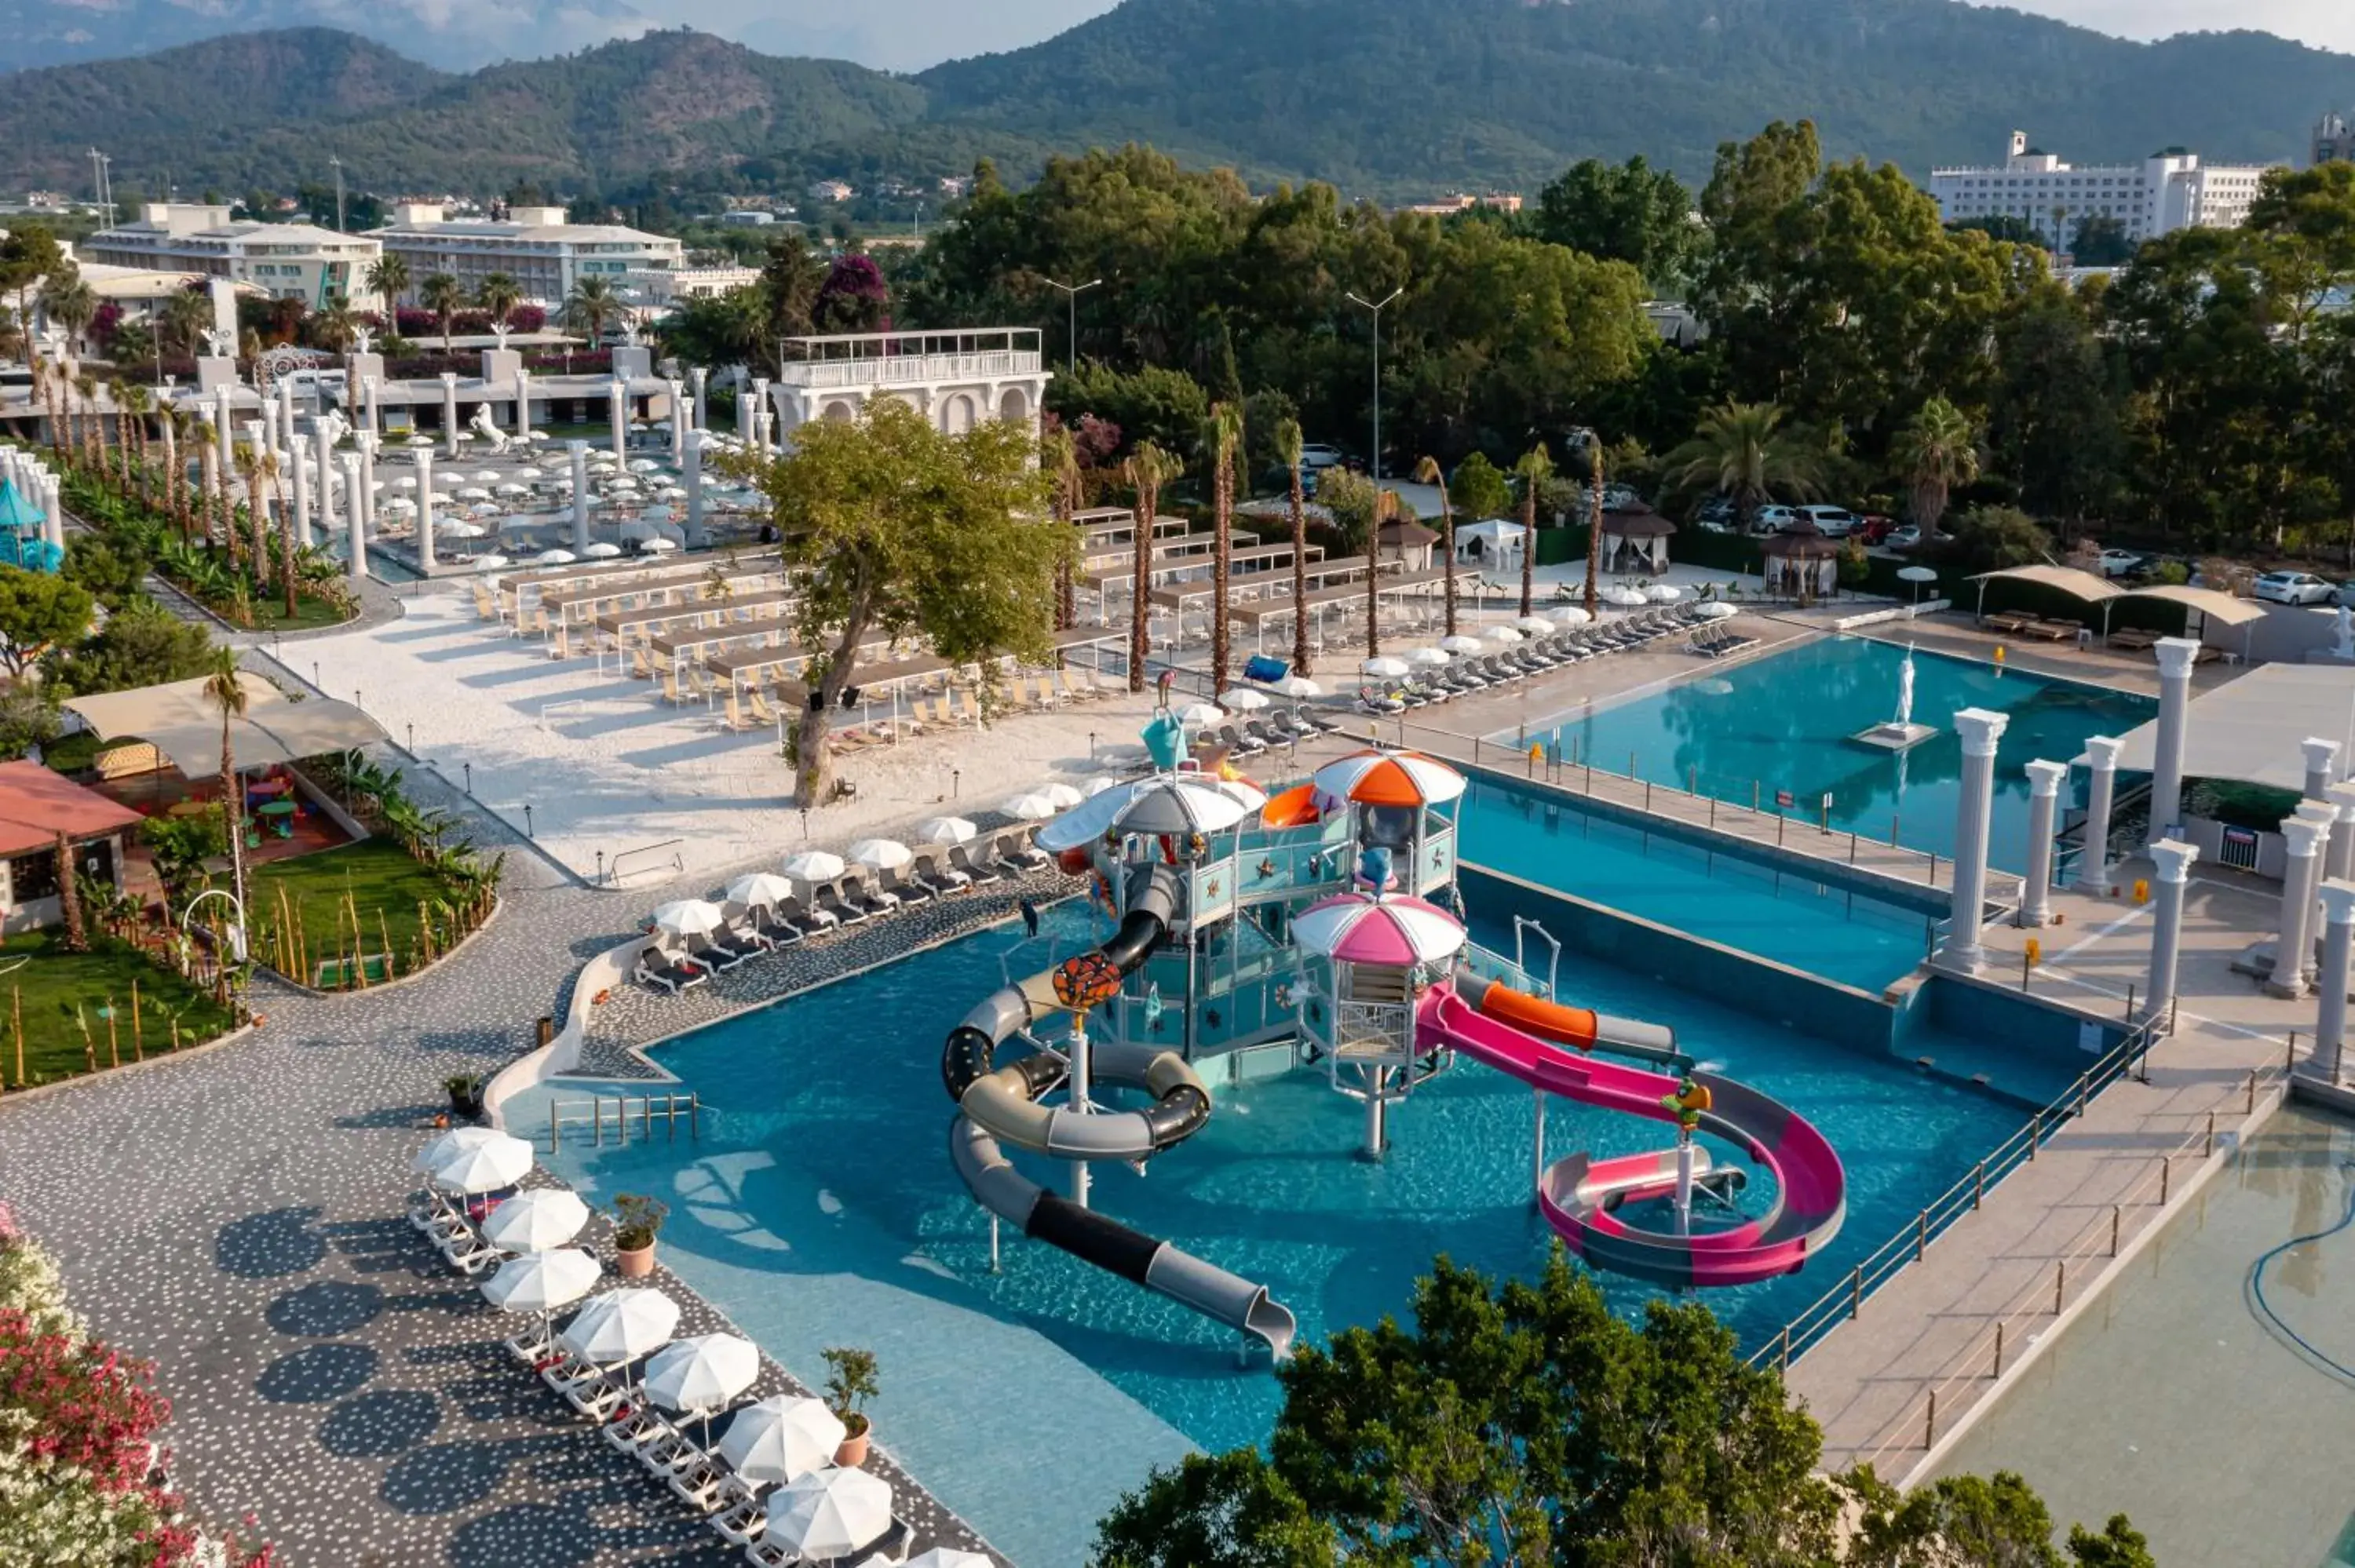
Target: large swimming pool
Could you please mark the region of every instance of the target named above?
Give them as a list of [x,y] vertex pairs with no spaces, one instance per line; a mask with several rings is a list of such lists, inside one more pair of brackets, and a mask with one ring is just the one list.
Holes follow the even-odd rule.
[[[950,1169],[940,1042],[979,994],[1043,960],[1040,948],[1003,928],[979,934],[677,1040],[655,1053],[709,1107],[699,1147],[567,1148],[554,1164],[602,1202],[619,1191],[655,1191],[674,1203],[665,1258],[789,1365],[814,1369],[824,1346],[863,1343],[881,1358],[879,1434],[922,1478],[1018,1562],[1080,1561],[1096,1517],[1156,1462],[1264,1438],[1279,1400],[1264,1365],[1241,1366],[1232,1333],[1048,1246],[1008,1234],[993,1273],[988,1222]],[[1386,1163],[1356,1160],[1362,1111],[1306,1070],[1221,1087],[1209,1128],[1138,1175],[1120,1166],[1098,1171],[1095,1201],[1109,1213],[1271,1287],[1312,1339],[1399,1310],[1436,1253],[1501,1274],[1535,1268],[1550,1239],[1529,1204],[1532,1097],[1525,1087],[1466,1061],[1396,1108]],[[1839,1148],[1851,1179],[1847,1229],[1804,1275],[1707,1298],[1757,1343],[2023,1120],[2019,1107],[1574,952],[1561,958],[1561,993],[1614,1012],[1671,1022],[1695,1055],[1795,1105]],[[1548,1106],[1547,1156],[1657,1147],[1657,1127],[1555,1101]],[[1068,952],[1091,918],[1076,903],[1050,912],[1048,938]],[[2023,1061],[2014,1087],[2031,1096],[2059,1091],[2067,1067]],[[1632,1312],[1649,1291],[1614,1278],[1605,1289]],[[1510,948],[1474,910],[1475,938]],[[1041,1160],[1033,1173],[1061,1186],[1062,1173]]]
[[1827,793],[1834,824],[1885,840],[1893,829],[1905,845],[1942,854],[1952,853],[1961,753],[1951,715],[1967,706],[2005,712],[2011,719],[1999,745],[1989,858],[2006,870],[2024,869],[2028,795],[2022,765],[2036,758],[2070,762],[2091,735],[2123,735],[2156,714],[2151,699],[1923,652],[1915,653],[1914,718],[1941,733],[1896,755],[1851,743],[1847,737],[1893,716],[1905,649],[1861,637],[1830,637],[1703,675],[1633,701],[1561,715],[1528,726],[1527,736],[1557,745],[1564,757],[1683,787],[1690,780],[1701,793],[1747,805],[1755,797],[1772,810],[1779,791],[1792,796],[1791,812],[1813,821]]

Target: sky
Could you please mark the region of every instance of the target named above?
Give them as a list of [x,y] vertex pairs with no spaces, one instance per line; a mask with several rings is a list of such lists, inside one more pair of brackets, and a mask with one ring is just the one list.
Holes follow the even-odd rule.
[[[847,58],[879,69],[913,71],[950,58],[1026,47],[1112,7],[1113,0],[861,0],[851,5],[837,0],[633,0],[636,9],[658,22],[688,23],[728,35],[765,52]],[[2347,0],[2014,0],[2017,7],[2121,36],[2150,39],[2185,31],[2242,27],[2270,31],[2317,46],[2355,53],[2355,5]]]

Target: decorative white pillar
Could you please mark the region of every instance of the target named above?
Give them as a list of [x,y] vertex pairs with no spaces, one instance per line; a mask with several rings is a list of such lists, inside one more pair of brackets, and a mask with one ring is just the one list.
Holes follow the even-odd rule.
[[2326,798],[2336,809],[2326,856],[2325,875],[2343,880],[2355,878],[2355,782],[2342,781],[2333,784],[2326,793]]
[[2053,855],[2054,825],[2059,788],[2070,772],[2067,763],[2034,759],[2024,766],[2030,783],[2030,813],[2028,830],[2028,867],[2016,924],[2022,927],[2040,927],[2051,922],[2050,897]]
[[672,378],[666,382],[669,412],[671,461],[675,464],[683,463],[686,433],[687,427],[687,413],[684,398],[684,385],[679,379]]
[[2124,742],[2115,736],[2092,736],[2086,741],[2089,767],[2088,804],[2074,886],[2081,892],[2095,897],[2107,896],[2111,891],[2108,850],[2118,758]]
[[516,373],[515,410],[515,430],[518,439],[527,439],[531,429],[529,403],[531,373],[519,366]]
[[2301,742],[2305,766],[2304,794],[2308,800],[2327,800],[2328,789],[2340,779],[2337,759],[2340,749],[2339,742],[2318,737],[2307,737]]
[[376,437],[363,432],[360,446],[362,483],[360,489],[360,509],[367,535],[372,537],[378,534],[375,463],[379,443]]
[[296,540],[301,546],[307,548],[313,543],[312,511],[307,458],[300,440],[294,438],[290,418],[290,440],[285,459],[290,471],[292,506]]
[[2314,906],[2319,859],[2328,831],[2326,826],[2296,815],[2283,821],[2280,830],[2285,842],[2286,860],[2273,969],[2263,987],[2269,995],[2294,999],[2304,994],[2307,956],[2312,943],[2311,914]]
[[2182,918],[2190,868],[2198,856],[2197,846],[2176,840],[2164,840],[2148,847],[2155,872],[2154,923],[2146,991],[2140,1015],[2144,1022],[2161,1022],[2170,1016],[2177,987]]
[[334,532],[334,517],[332,493],[336,463],[332,429],[325,417],[314,419],[312,430],[318,493],[315,506],[320,543],[324,543]]
[[690,370],[691,392],[691,413],[693,429],[708,429],[707,387],[709,373],[707,367],[696,366]]
[[611,437],[612,453],[618,462],[626,457],[626,439],[629,412],[629,383],[617,377],[610,385]]
[[697,429],[685,431],[683,452],[683,481],[687,493],[686,544],[690,547],[703,547],[710,543],[704,531],[705,508],[703,449],[706,437],[703,430]]
[[347,555],[347,575],[352,584],[358,585],[367,579],[367,542],[365,492],[362,452],[357,450],[341,454],[341,463],[345,485],[345,517]]
[[65,548],[60,476],[44,472],[41,481],[45,542],[60,552]]
[[418,490],[418,504],[415,543],[420,570],[430,577],[437,567],[432,465],[432,454],[430,448],[418,448],[414,452]]
[[229,510],[228,498],[234,475],[232,423],[234,386],[223,385],[216,389],[217,410],[214,419],[218,462],[216,471],[219,490],[218,497],[225,518]]
[[2183,763],[2190,678],[2200,644],[2186,638],[2162,638],[2155,647],[2161,684],[2160,707],[2157,724],[2149,824],[2146,842],[2153,845],[2174,832],[2180,823]]
[[1939,965],[1972,975],[1981,969],[1987,847],[1997,749],[2009,718],[2006,714],[1973,708],[1957,711],[1952,719],[1962,743],[1961,794],[1958,800],[1949,936],[1934,958]]
[[378,378],[374,376],[363,376],[364,413],[363,429],[372,438],[381,433]]
[[2317,975],[2318,1012],[2314,1046],[2307,1061],[2307,1071],[2328,1082],[2335,1083],[2339,1079],[2347,1020],[2351,952],[2355,952],[2355,883],[2334,879],[2324,882],[2318,890],[2325,920],[2321,960]]
[[280,382],[277,388],[279,404],[273,433],[273,444],[292,450],[297,444],[296,411],[293,384],[291,377]]
[[757,450],[767,450],[766,432],[771,427],[771,384],[766,377],[755,377],[752,383],[752,403],[753,423],[750,434]]
[[444,436],[444,450],[447,456],[454,461],[460,455],[460,426],[458,413],[457,389],[458,375],[452,371],[442,371],[439,376],[443,387],[442,399]]
[[572,440],[566,442],[570,461],[572,535],[572,547],[576,553],[584,551],[590,543],[590,491],[587,468],[589,446],[585,440]]

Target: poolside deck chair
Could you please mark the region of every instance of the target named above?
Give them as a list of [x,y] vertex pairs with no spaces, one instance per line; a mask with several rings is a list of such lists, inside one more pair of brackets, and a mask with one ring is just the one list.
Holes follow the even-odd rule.
[[749,946],[740,948],[719,934],[704,938],[703,945],[692,950],[688,956],[692,961],[716,971],[733,969],[754,955],[755,950]]
[[862,903],[855,904],[846,897],[841,879],[813,886],[810,907],[816,915],[829,918],[837,927],[867,924],[874,912]]
[[697,1449],[686,1462],[665,1478],[666,1485],[683,1501],[700,1513],[709,1513],[719,1506],[720,1489],[730,1474],[724,1463]]
[[476,1275],[504,1260],[504,1255],[469,1232],[440,1242],[437,1247],[452,1266],[469,1276]]
[[862,866],[850,869],[840,881],[847,899],[864,905],[871,914],[888,914],[897,910],[901,903],[898,895],[883,888],[876,879],[875,874]]
[[965,875],[974,886],[986,885],[1001,880],[1006,874],[994,861],[986,861],[975,853],[975,845],[960,844],[950,847],[948,864]]
[[627,1392],[622,1381],[612,1373],[618,1369],[598,1368],[588,1374],[568,1382],[557,1391],[581,1415],[602,1424],[622,1404]]
[[915,863],[912,858],[908,867],[879,872],[876,880],[876,891],[879,895],[892,897],[900,906],[911,907],[929,902],[937,895],[935,890],[915,875]]
[[672,955],[651,944],[641,954],[632,972],[632,980],[649,988],[675,995],[686,989],[704,983],[710,978],[709,971],[691,959]]
[[612,1418],[600,1428],[600,1434],[607,1443],[621,1452],[636,1455],[647,1445],[669,1434],[672,1428],[652,1410],[643,1404],[624,1404],[616,1407]]
[[1267,743],[1231,723],[1220,726],[1215,734],[1235,752],[1242,756],[1253,756],[1267,750]]
[[749,948],[757,954],[773,951],[781,945],[778,938],[762,927],[757,908],[746,907],[724,927],[724,935],[730,946],[741,948]]
[[909,880],[926,890],[929,896],[938,898],[968,886],[970,882],[960,874],[952,872],[942,863],[942,852],[935,849],[916,855],[908,870]]
[[740,1548],[748,1547],[762,1538],[765,1528],[765,1499],[770,1488],[755,1487],[731,1473],[719,1485],[717,1510],[709,1516],[709,1526],[724,1540]]
[[1046,871],[1055,864],[1054,857],[1033,843],[1034,830],[1026,827],[1007,830],[998,834],[996,842],[1000,863],[1010,865],[1023,872]]
[[783,933],[792,932],[803,939],[836,928],[839,922],[837,916],[812,908],[797,896],[789,895],[770,908],[765,917],[767,924],[783,938]]
[[1076,680],[1071,669],[1066,666],[1058,673],[1057,680],[1062,694],[1069,701],[1082,702],[1093,700],[1099,694],[1092,677],[1083,684]]
[[1292,742],[1292,736],[1277,734],[1264,720],[1254,719],[1245,721],[1242,726],[1243,734],[1261,742],[1263,750],[1282,746],[1289,746]]

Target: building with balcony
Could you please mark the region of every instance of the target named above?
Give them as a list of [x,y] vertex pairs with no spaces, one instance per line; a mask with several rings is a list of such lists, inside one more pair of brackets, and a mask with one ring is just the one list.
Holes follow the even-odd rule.
[[570,223],[561,207],[515,207],[503,218],[450,217],[442,203],[405,202],[395,207],[390,223],[370,234],[386,253],[401,257],[409,263],[410,300],[425,279],[437,273],[453,276],[471,292],[490,274],[502,273],[515,280],[526,299],[550,308],[559,307],[582,277],[601,277],[620,291],[632,272],[677,268],[684,258],[681,241],[619,226]]
[[2069,249],[2079,225],[2094,217],[2115,219],[2130,241],[2140,242],[2190,227],[2238,227],[2258,193],[2265,165],[2204,164],[2199,155],[2181,148],[2168,148],[2136,164],[2078,167],[2029,144],[2025,132],[2013,131],[2007,157],[2000,164],[1933,168],[1929,188],[1945,221],[2009,217],[2021,219],[2061,251]]
[[787,340],[785,363],[771,390],[781,438],[814,419],[853,419],[868,400],[879,396],[897,397],[924,414],[944,433],[962,434],[987,418],[1036,421],[1050,376],[1044,366],[1040,331],[1029,327],[834,335]]
[[250,285],[273,297],[296,299],[316,310],[340,299],[359,309],[375,308],[378,302],[367,285],[368,272],[383,252],[381,245],[371,236],[345,234],[306,224],[232,221],[229,206],[149,202],[136,221],[95,232],[80,244],[81,252],[91,261],[111,267],[218,278]]

